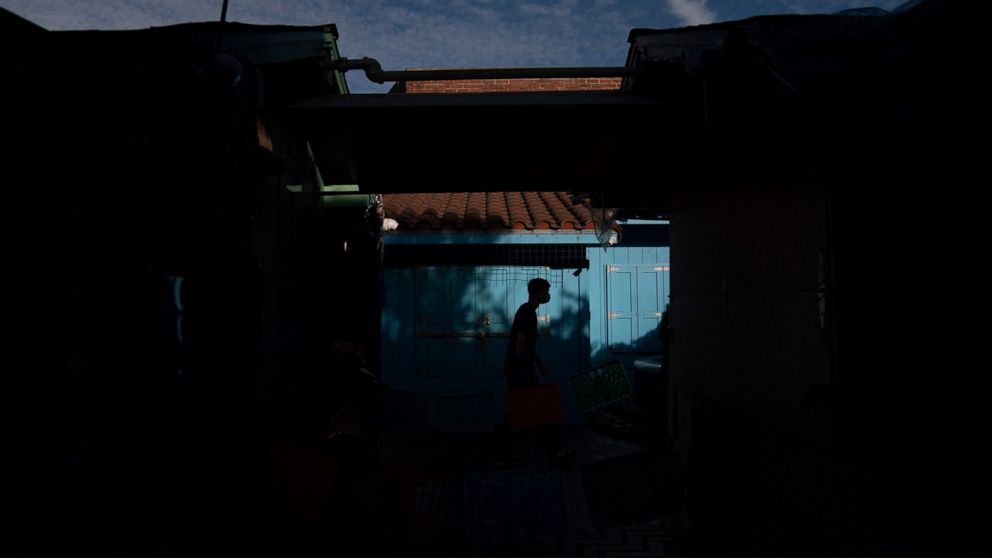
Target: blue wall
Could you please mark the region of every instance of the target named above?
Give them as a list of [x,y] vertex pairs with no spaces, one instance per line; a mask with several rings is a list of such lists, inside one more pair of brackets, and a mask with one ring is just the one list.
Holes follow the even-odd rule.
[[[631,338],[631,332],[653,341],[656,335],[654,309],[665,307],[660,299],[664,279],[653,282],[656,266],[668,266],[668,247],[610,247],[605,250],[599,246],[587,248],[590,268],[581,270],[510,266],[389,268],[385,270],[386,297],[382,316],[382,380],[394,388],[423,393],[431,397],[429,416],[434,427],[455,430],[488,430],[503,419],[505,386],[501,368],[509,331],[516,309],[527,300],[526,282],[535,277],[545,277],[552,285],[552,302],[540,308],[538,352],[552,370],[550,379],[567,383],[567,379],[592,366],[615,359],[621,360],[634,379],[633,360],[653,351],[651,347]],[[583,421],[568,387],[562,390],[569,423]],[[624,297],[633,312],[615,320],[612,336],[608,313]],[[637,307],[651,306],[650,311],[637,316]],[[609,266],[620,267],[610,278]],[[618,279],[623,273],[633,274],[622,280]]]
[[[391,268],[385,271],[386,297],[382,318],[382,380],[395,389],[423,393],[431,397],[429,415],[434,425],[447,429],[489,429],[502,420],[504,410],[505,384],[502,367],[512,321],[518,307],[527,300],[527,282],[534,277],[543,277],[551,283],[552,302],[539,308],[539,332],[538,351],[542,359],[551,369],[550,380],[564,380],[589,366],[587,276],[568,270],[521,266],[452,267]],[[565,406],[574,421],[581,417],[566,389]]]

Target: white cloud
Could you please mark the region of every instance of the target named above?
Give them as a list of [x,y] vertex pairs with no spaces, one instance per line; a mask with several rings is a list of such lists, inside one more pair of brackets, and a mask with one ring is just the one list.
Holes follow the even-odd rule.
[[713,23],[716,19],[717,13],[705,5],[707,0],[666,0],[669,9],[674,16],[678,18],[681,23],[686,26]]
[[[353,58],[374,57],[388,70],[416,67],[572,66],[623,66],[628,46],[626,42],[629,31],[634,27],[663,28],[712,22],[718,17],[736,19],[758,14],[803,11],[831,12],[857,5],[877,5],[890,8],[904,0],[764,0],[749,2],[730,0],[461,0],[229,0],[228,21],[263,24],[314,25],[336,23],[340,33],[339,46],[343,56]],[[48,29],[133,29],[195,21],[218,21],[223,0],[0,0],[0,5]],[[359,71],[346,74],[354,92],[385,91],[389,87],[369,83]]]
[[3,7],[44,27],[55,30],[76,29],[104,29],[108,30],[137,29],[191,21],[219,20],[222,2],[198,2],[194,0],[176,0],[168,2],[157,2],[153,0],[95,0],[90,2],[67,0],[0,0]]
[[564,1],[556,3],[539,3],[525,2],[518,4],[517,8],[521,13],[532,16],[552,16],[560,18],[568,18],[573,16],[576,6],[576,2],[572,1]]

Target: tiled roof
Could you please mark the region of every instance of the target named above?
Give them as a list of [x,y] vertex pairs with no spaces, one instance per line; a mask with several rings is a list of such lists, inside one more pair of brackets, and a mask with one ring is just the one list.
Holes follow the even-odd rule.
[[587,206],[572,203],[569,195],[563,192],[471,192],[467,193],[400,194],[383,195],[385,217],[395,219],[399,224],[400,229],[443,230],[506,229],[533,230],[585,229],[593,227],[592,216]]
[[[397,221],[400,229],[443,230],[470,230],[477,229],[500,230],[510,229],[531,230],[574,230],[594,228],[590,211],[585,205],[572,203],[569,195],[563,192],[473,192],[468,193],[402,194],[384,195],[385,216]],[[400,82],[393,92],[427,93],[538,91],[617,90],[620,85],[620,78],[567,78],[563,79],[513,79],[505,80],[485,79],[473,80]]]

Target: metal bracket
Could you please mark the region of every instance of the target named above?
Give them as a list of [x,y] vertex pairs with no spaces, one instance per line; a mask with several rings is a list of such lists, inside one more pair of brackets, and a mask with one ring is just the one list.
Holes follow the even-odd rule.
[[821,329],[825,329],[826,319],[826,308],[827,304],[826,295],[825,265],[822,250],[818,255],[817,291],[818,309],[819,323]]
[[722,319],[725,324],[727,322],[728,314],[728,302],[729,296],[726,266],[724,265],[722,269],[721,284],[722,306]]

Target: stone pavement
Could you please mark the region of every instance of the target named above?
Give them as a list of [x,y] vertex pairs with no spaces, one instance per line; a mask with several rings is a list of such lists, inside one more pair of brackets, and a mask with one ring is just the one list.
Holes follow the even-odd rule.
[[495,465],[499,443],[497,432],[444,432],[413,428],[383,428],[374,456],[354,466],[348,494],[337,496],[340,508],[326,534],[335,541],[329,546],[379,556],[550,556],[684,556],[684,538],[679,513],[683,501],[677,461],[659,436],[632,439],[593,425],[557,426],[562,446],[572,449],[576,455],[560,464],[548,459],[543,438],[538,430],[514,433],[513,450],[519,462],[507,467]]

